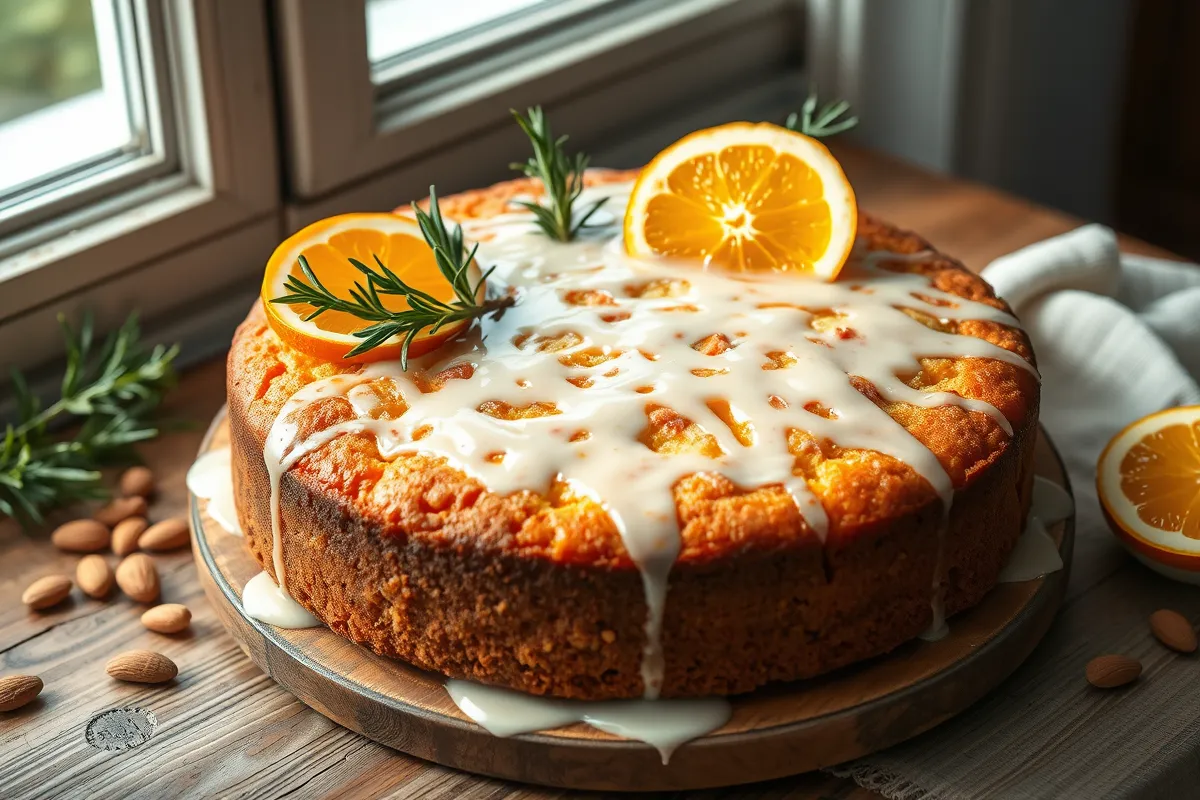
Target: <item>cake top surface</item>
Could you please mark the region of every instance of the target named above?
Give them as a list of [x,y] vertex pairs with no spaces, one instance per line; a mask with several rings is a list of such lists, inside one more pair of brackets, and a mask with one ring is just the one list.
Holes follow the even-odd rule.
[[[687,264],[631,259],[621,249],[616,213],[574,243],[556,243],[538,232],[527,213],[513,211],[510,202],[535,188],[523,180],[443,201],[445,215],[461,220],[468,238],[480,241],[479,261],[495,268],[488,290],[513,293],[516,303],[458,340],[416,360],[406,373],[393,361],[363,367],[315,364],[262,333],[276,361],[289,365],[257,401],[271,420],[266,452],[284,471],[324,452],[363,447],[363,457],[384,463],[373,490],[354,499],[366,515],[404,524],[417,472],[493,497],[523,497],[508,504],[521,520],[506,538],[566,561],[665,563],[716,555],[732,546],[770,546],[837,535],[940,498],[947,508],[954,490],[998,455],[1036,402],[1036,380],[1028,344],[1016,321],[983,281],[917,239],[864,219],[855,252],[836,282],[825,283],[794,275],[737,275]],[[611,197],[606,207],[621,212],[630,186],[624,174],[597,173],[589,193]],[[711,507],[740,496],[738,520],[715,521]],[[432,524],[451,535],[462,535],[451,507]]]

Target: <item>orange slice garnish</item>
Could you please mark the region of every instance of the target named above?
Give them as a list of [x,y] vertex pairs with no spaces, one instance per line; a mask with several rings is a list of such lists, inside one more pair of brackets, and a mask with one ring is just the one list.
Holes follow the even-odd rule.
[[1135,553],[1169,565],[1189,570],[1200,570],[1200,406],[1187,406],[1166,410],[1138,420],[1116,435],[1104,450],[1097,465],[1097,488],[1103,511],[1113,530]]
[[770,124],[733,123],[689,134],[657,155],[642,172],[632,192],[625,219],[624,240],[627,252],[635,256],[661,256],[697,260],[735,270],[768,270],[807,273],[828,281],[835,278],[851,252],[857,228],[857,209],[854,194],[837,161],[822,144],[811,137]]
[[[456,299],[454,290],[440,270],[414,219],[389,213],[357,213],[332,217],[311,224],[282,242],[272,254],[266,269],[261,294],[270,325],[282,340],[299,351],[327,361],[349,360],[357,362],[400,359],[402,339],[396,336],[375,348],[348,360],[344,356],[362,341],[351,334],[372,324],[343,311],[327,311],[312,319],[305,319],[314,309],[311,305],[271,303],[272,299],[288,294],[284,284],[289,275],[304,278],[298,261],[302,255],[320,282],[338,297],[347,298],[355,283],[365,284],[367,278],[348,260],[353,258],[377,271],[376,257],[408,285],[449,303]],[[466,320],[444,325],[435,335],[423,330],[411,343],[408,354],[411,359],[429,352],[460,333],[471,321]],[[402,295],[382,295],[381,302],[391,311],[402,311],[410,307]],[[480,279],[476,264],[471,264],[471,285]]]

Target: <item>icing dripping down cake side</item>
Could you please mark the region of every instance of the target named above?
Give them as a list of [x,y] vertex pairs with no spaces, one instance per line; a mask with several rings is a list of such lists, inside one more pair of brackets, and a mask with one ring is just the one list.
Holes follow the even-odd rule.
[[[859,251],[835,284],[734,279],[679,265],[633,263],[619,252],[613,229],[569,246],[535,239],[507,201],[536,189],[523,180],[444,200],[443,210],[482,242],[481,258],[498,265],[495,284],[515,291],[520,302],[461,342],[424,357],[403,374],[397,366],[348,367],[315,361],[280,344],[256,307],[235,336],[228,373],[235,484],[240,521],[252,552],[299,602],[338,633],[443,675],[577,699],[733,694],[773,681],[810,677],[887,651],[925,631],[939,610],[951,614],[975,604],[992,586],[1022,527],[1030,495],[1039,387],[1027,338],[984,282],[916,237],[864,217]],[[596,173],[590,178],[619,205],[623,173]]]

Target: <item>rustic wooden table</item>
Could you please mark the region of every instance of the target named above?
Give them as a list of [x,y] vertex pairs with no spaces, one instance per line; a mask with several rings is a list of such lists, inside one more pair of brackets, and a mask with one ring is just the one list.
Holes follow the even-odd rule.
[[[236,797],[559,798],[575,793],[512,784],[468,775],[399,754],[340,727],[300,703],[259,671],[226,634],[200,590],[190,550],[155,557],[162,576],[164,601],[188,604],[194,614],[191,631],[173,637],[147,632],[139,622],[140,607],[120,595],[106,602],[83,599],[76,589],[73,599],[45,613],[29,612],[19,601],[24,587],[38,576],[58,572],[73,575],[78,557],[56,552],[45,533],[26,533],[9,520],[0,524],[0,675],[37,674],[47,686],[35,704],[0,716],[0,797]],[[867,151],[845,146],[836,149],[865,209],[918,232],[975,270],[1002,254],[1077,226],[1078,220],[981,187],[933,175]],[[185,515],[184,475],[196,452],[205,426],[224,401],[224,363],[216,360],[187,372],[166,413],[195,422],[190,430],[167,434],[142,449],[158,477],[160,490],[151,512],[153,518]],[[92,714],[124,705],[150,708],[160,721],[156,735],[143,746],[124,752],[103,752],[86,744],[84,730]],[[701,797],[842,798],[861,800],[875,796],[845,781],[821,775],[806,775],[767,783],[701,793]],[[136,648],[157,649],[179,664],[180,678],[164,687],[144,687],[112,681],[103,666],[116,652]],[[1127,250],[1163,255],[1160,250],[1126,239]]]

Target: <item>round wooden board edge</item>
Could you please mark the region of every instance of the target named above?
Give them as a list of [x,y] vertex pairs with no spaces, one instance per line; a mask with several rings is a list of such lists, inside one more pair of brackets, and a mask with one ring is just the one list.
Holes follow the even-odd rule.
[[[337,723],[392,748],[452,768],[493,777],[578,790],[655,791],[711,788],[773,779],[832,766],[890,747],[924,732],[963,711],[1010,675],[1028,656],[1047,632],[1065,593],[1074,545],[1074,515],[1065,520],[1059,547],[1065,569],[1040,579],[1040,586],[1011,619],[970,653],[936,674],[872,700],[807,719],[738,732],[711,734],[678,747],[668,765],[661,765],[657,751],[644,743],[620,738],[576,739],[543,732],[498,739],[465,718],[443,715],[380,693],[314,660],[275,628],[241,614],[240,592],[225,580],[209,545],[198,499],[189,492],[189,515],[200,582],[227,630],[256,665],[305,704]],[[1074,497],[1060,453],[1039,425],[1039,445],[1046,445],[1061,475],[1061,485]],[[226,418],[224,407],[211,422],[198,452],[205,453]],[[951,680],[963,672],[991,674],[991,681]],[[379,705],[386,713],[362,713],[355,699]],[[904,705],[921,710],[916,716],[895,712]],[[814,732],[834,730],[844,735],[813,737]],[[839,738],[844,744],[830,748],[819,743]],[[766,691],[787,691],[785,686]]]

